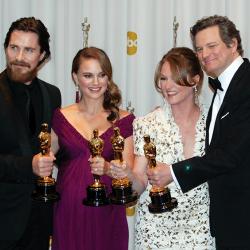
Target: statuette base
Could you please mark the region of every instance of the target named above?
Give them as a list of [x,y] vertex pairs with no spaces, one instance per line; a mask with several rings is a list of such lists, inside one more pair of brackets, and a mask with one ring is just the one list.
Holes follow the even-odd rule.
[[132,189],[131,185],[127,186],[117,186],[113,185],[112,188],[112,193],[110,196],[110,200],[112,204],[121,205],[127,205],[134,204],[138,197],[137,193],[132,191]]
[[55,180],[53,178],[49,177],[44,177],[46,178],[41,178],[37,180],[36,184],[36,188],[34,192],[32,194],[32,199],[35,201],[37,201],[45,203],[58,201],[60,198],[60,196],[58,192],[56,192],[55,184]]
[[163,192],[153,192],[151,191],[149,195],[151,198],[151,202],[148,207],[150,213],[156,214],[159,213],[163,213],[169,211],[170,211],[176,207],[177,207],[178,203],[176,198],[171,197],[170,192],[168,188],[165,188]]
[[104,185],[98,186],[96,186],[92,185],[87,188],[87,198],[83,199],[83,204],[87,206],[91,206],[96,207],[107,205],[110,203],[108,197],[107,199],[105,187]]

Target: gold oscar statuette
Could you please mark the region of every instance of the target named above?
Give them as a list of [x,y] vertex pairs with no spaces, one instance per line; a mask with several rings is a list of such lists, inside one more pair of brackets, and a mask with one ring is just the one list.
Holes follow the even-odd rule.
[[[110,196],[111,203],[121,205],[126,204],[126,206],[129,206],[133,204],[137,201],[137,197],[138,197],[137,193],[132,190],[132,184],[127,177],[119,179],[114,178],[112,181],[112,193]],[[114,129],[114,134],[111,138],[111,142],[114,154],[114,160],[116,160],[120,162],[123,162],[122,151],[123,153],[125,141],[123,137],[122,137],[120,133],[120,129],[116,126]]]
[[[151,202],[148,207],[149,208],[149,212],[154,213],[162,213],[168,211],[170,211],[177,206],[177,202],[176,198],[172,198],[168,187],[161,187],[154,185],[153,185],[150,191]],[[144,143],[145,141],[144,148],[144,154],[148,161],[149,168],[155,168],[157,164],[156,163],[156,147],[154,143],[151,140],[149,135],[145,135],[144,138]]]
[[[55,179],[51,176],[47,176],[45,177],[39,177],[36,182],[36,188],[32,195],[33,200],[43,202],[52,202],[56,201],[60,199],[60,195],[56,192],[55,183]],[[40,144],[40,150],[42,155],[44,156],[49,155],[51,144],[51,135],[48,130],[48,124],[44,122],[41,126],[41,131],[38,137]]]
[[[98,175],[93,175],[94,181],[94,183],[88,186],[87,189],[87,196],[84,200],[83,198],[83,203],[84,205],[97,207],[109,204],[109,200],[106,195],[106,188],[104,184],[100,182],[100,176]],[[93,132],[93,137],[89,143],[89,147],[92,157],[101,156],[104,146],[104,141],[99,137],[99,133],[97,129],[96,128]]]

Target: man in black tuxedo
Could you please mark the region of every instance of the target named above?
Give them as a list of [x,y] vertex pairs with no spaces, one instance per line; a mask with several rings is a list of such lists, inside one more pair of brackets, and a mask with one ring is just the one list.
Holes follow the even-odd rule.
[[184,193],[204,182],[208,181],[210,194],[210,222],[211,234],[215,236],[217,249],[250,249],[250,152],[250,64],[248,60],[242,58],[243,51],[241,43],[240,33],[232,22],[226,17],[216,15],[199,20],[191,29],[191,35],[196,52],[202,66],[207,75],[213,78],[209,80],[214,89],[214,94],[207,118],[206,151],[205,155],[201,157],[194,157],[169,166],[165,164],[158,164],[157,168],[148,170],[148,174],[151,184],[164,186],[173,181],[181,188]]
[[42,156],[39,152],[39,144],[38,135],[41,128],[41,124],[45,122],[50,125],[51,117],[54,109],[60,107],[61,103],[61,95],[58,88],[43,81],[37,78],[37,73],[39,69],[50,55],[49,36],[47,29],[41,21],[32,17],[27,17],[13,22],[6,36],[4,44],[6,59],[6,68],[0,75],[0,136],[1,140],[0,151],[0,249],[31,250],[48,250],[49,241],[49,237],[51,233],[52,215],[52,204],[47,204],[39,203],[32,201],[31,195],[35,187],[35,181],[38,176],[44,177],[50,175],[53,167],[54,155]]

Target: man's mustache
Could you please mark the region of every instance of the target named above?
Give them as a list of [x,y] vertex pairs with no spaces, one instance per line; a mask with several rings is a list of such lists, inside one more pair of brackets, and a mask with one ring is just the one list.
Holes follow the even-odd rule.
[[30,65],[27,63],[23,61],[14,61],[10,64],[12,65],[21,66],[30,68]]

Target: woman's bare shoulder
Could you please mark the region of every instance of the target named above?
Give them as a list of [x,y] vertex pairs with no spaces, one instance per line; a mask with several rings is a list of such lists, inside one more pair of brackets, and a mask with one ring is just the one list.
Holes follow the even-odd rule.
[[78,110],[77,105],[78,104],[73,104],[68,106],[67,106],[60,109],[61,112],[65,115],[66,114],[70,114],[76,112]]
[[125,117],[131,114],[131,113],[126,110],[120,109],[119,108],[119,113],[120,119]]

